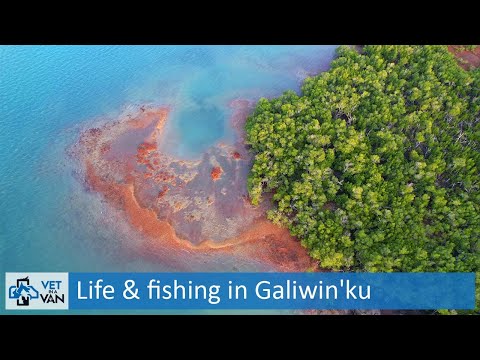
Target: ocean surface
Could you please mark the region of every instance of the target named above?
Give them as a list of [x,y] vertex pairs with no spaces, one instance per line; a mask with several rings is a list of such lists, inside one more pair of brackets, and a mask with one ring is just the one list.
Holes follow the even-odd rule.
[[103,216],[108,209],[100,196],[85,191],[67,151],[78,138],[80,132],[98,118],[113,118],[128,106],[144,104],[169,105],[172,111],[167,130],[175,135],[167,146],[178,157],[195,158],[217,141],[231,141],[233,135],[228,122],[231,111],[229,104],[232,100],[277,96],[287,89],[298,89],[304,77],[326,70],[334,55],[336,46],[324,46],[0,46],[0,290],[0,313],[4,312],[4,272],[123,271],[175,271],[164,264],[136,256],[134,248],[136,234],[115,219]]

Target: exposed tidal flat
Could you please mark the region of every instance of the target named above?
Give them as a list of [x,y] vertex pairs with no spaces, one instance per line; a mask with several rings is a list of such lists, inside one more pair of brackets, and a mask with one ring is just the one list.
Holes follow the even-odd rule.
[[239,133],[237,142],[232,145],[221,143],[209,149],[197,160],[184,160],[158,151],[159,143],[165,135],[163,131],[169,112],[168,108],[148,108],[142,105],[137,111],[122,115],[118,121],[108,124],[101,128],[92,128],[83,133],[79,142],[72,151],[72,156],[77,157],[83,165],[86,189],[99,193],[142,237],[143,256],[156,258],[178,270],[185,271],[215,270],[222,266],[225,271],[254,270],[303,271],[314,266],[309,257],[298,241],[289,235],[288,230],[273,224],[264,217],[271,202],[266,201],[259,207],[251,206],[247,195],[246,180],[251,158],[243,142],[241,120],[247,111],[241,106],[248,106],[248,102],[235,102],[240,107],[233,117],[233,123]]
[[277,96],[287,89],[298,88],[305,77],[327,69],[336,46],[61,46],[21,46],[16,47],[0,47],[0,154],[3,160],[0,171],[0,271],[287,271],[304,270],[310,266],[306,253],[288,233],[265,220],[263,213],[266,207],[255,208],[248,204],[245,180],[251,156],[244,147],[242,129],[245,118],[258,98]]

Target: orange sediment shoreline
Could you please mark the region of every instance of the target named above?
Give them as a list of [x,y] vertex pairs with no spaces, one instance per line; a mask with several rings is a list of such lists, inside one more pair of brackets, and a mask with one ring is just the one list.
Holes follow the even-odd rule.
[[[189,258],[200,258],[199,262],[211,261],[212,256],[219,256],[258,263],[264,264],[267,268],[277,271],[302,271],[317,267],[297,240],[290,235],[287,229],[274,225],[263,216],[268,205],[259,209],[251,206],[243,193],[246,162],[236,160],[244,158],[245,149],[238,151],[238,144],[232,149],[214,149],[204,162],[179,161],[159,152],[158,143],[162,141],[163,130],[168,116],[168,108],[147,108],[143,105],[136,114],[122,117],[117,121],[83,133],[78,144],[76,153],[84,168],[85,182],[90,190],[100,193],[111,206],[123,213],[127,222],[142,235],[145,251],[155,253],[157,248],[168,252],[173,263],[183,263],[181,270],[188,270]],[[235,204],[230,204],[230,199],[235,199]],[[237,126],[239,119],[234,119]]]
[[219,180],[220,179],[223,172],[223,170],[220,166],[216,166],[212,169],[211,173],[211,177],[213,181]]

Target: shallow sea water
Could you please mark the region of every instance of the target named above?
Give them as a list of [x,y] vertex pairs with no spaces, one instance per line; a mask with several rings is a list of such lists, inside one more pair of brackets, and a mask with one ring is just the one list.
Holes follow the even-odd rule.
[[[168,152],[183,158],[197,158],[210,146],[219,141],[230,142],[234,136],[228,120],[233,110],[228,106],[232,100],[276,96],[288,89],[299,89],[303,78],[327,69],[337,46],[323,46],[0,46],[0,289],[4,288],[4,271],[176,271],[163,264],[137,256],[134,249],[136,234],[119,219],[109,215],[107,206],[98,195],[86,192],[76,174],[76,169],[66,151],[78,138],[79,132],[95,119],[116,117],[125,106],[143,104],[168,105],[172,109],[166,130]],[[4,292],[0,297],[0,313],[4,311]]]

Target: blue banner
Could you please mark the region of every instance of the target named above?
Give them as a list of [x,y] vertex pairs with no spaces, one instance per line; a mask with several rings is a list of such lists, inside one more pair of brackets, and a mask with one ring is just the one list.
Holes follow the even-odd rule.
[[475,305],[475,273],[469,273],[69,273],[69,309],[392,309],[416,309],[420,310],[437,309],[473,309]]

